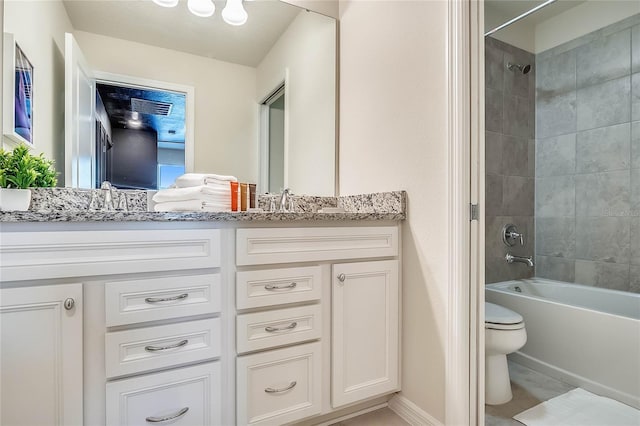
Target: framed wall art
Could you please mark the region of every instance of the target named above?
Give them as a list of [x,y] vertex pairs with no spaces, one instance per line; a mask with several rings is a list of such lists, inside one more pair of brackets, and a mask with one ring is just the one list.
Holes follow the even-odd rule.
[[15,142],[24,144],[34,148],[34,105],[33,101],[34,75],[34,66],[14,38],[13,34],[4,33],[3,82],[4,86],[3,103],[3,123],[4,135]]

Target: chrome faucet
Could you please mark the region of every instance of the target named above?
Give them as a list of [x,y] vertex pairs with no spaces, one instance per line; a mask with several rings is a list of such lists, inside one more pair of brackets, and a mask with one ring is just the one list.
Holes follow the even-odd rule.
[[515,256],[509,253],[507,253],[505,257],[506,261],[510,264],[515,263],[524,263],[528,265],[529,267],[533,267],[534,266],[534,262],[532,257]]
[[114,194],[112,185],[108,181],[104,181],[101,185],[100,190],[103,195],[103,199],[102,210],[105,211],[111,211],[115,210],[114,201]]
[[282,193],[280,198],[280,202],[278,210],[280,212],[289,212],[288,208],[290,203],[290,196],[292,195],[289,188],[285,188]]

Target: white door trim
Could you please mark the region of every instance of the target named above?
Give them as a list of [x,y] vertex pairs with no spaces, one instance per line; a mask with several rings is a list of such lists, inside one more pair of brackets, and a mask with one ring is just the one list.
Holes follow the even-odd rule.
[[130,76],[98,71],[94,71],[94,76],[97,82],[112,83],[116,83],[125,87],[144,88],[151,88],[182,93],[186,93],[185,124],[185,172],[195,172],[194,162],[195,154],[195,88],[191,86]]
[[477,281],[478,256],[482,252],[477,250],[480,231],[480,225],[470,223],[470,203],[478,203],[477,172],[478,133],[474,116],[478,112],[473,102],[478,102],[477,94],[473,94],[474,83],[478,78],[478,67],[473,64],[477,54],[471,43],[474,39],[471,33],[477,22],[478,4],[475,0],[450,0],[448,4],[448,33],[447,38],[448,64],[448,148],[449,176],[448,180],[449,206],[449,261],[448,328],[446,336],[445,407],[445,425],[469,425],[478,424],[477,359],[476,341]]

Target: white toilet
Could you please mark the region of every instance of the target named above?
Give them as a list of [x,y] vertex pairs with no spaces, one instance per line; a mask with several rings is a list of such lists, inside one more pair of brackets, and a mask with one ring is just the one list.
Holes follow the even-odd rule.
[[506,355],[520,349],[526,342],[526,332],[523,317],[519,314],[496,304],[485,302],[485,403],[491,405],[504,404],[512,399],[512,394]]

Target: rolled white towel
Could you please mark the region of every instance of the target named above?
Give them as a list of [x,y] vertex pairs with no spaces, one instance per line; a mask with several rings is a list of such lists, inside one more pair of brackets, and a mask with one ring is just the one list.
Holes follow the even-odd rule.
[[175,182],[176,187],[181,188],[205,185],[206,184],[226,183],[231,182],[236,182],[237,178],[233,176],[229,176],[213,174],[187,173],[177,178]]
[[159,203],[154,206],[154,210],[157,212],[198,212],[202,211],[219,212],[226,212],[231,211],[231,205],[222,204],[220,203],[204,202],[200,200],[187,200],[189,201],[169,202],[165,202]]
[[153,197],[153,201],[157,203],[186,201],[190,200],[213,201],[230,201],[231,193],[230,187],[224,188],[209,187],[204,185],[199,186],[182,188],[171,188],[158,191]]

